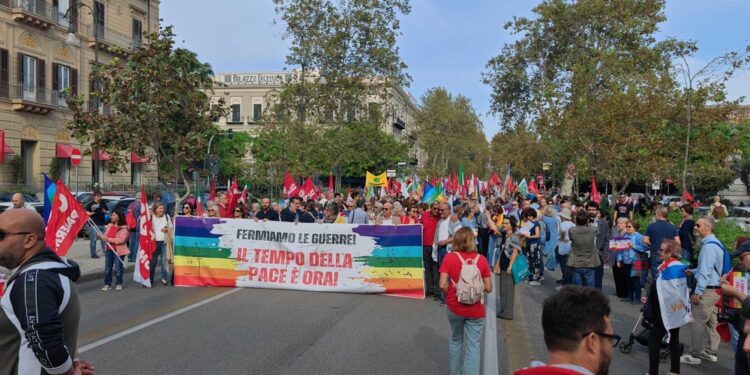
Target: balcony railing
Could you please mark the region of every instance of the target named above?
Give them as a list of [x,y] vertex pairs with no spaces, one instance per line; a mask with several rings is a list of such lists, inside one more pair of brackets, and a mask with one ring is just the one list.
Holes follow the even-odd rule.
[[86,36],[89,40],[91,47],[97,42],[106,49],[111,49],[111,47],[118,47],[126,52],[135,48],[142,43],[140,39],[133,40],[132,36],[126,35],[101,25],[88,25],[86,28]]
[[13,0],[11,4],[12,12],[12,16],[14,20],[27,23],[40,28],[45,29],[49,28],[54,20],[53,13],[53,8],[49,5],[47,0]]
[[226,124],[231,125],[240,125],[245,123],[246,117],[244,116],[239,116],[239,118],[232,118],[232,116],[227,116],[226,119]]
[[60,106],[61,99],[61,95],[59,91],[39,87],[35,85],[23,83],[10,83],[10,96],[14,110],[43,113],[46,113],[55,109]]

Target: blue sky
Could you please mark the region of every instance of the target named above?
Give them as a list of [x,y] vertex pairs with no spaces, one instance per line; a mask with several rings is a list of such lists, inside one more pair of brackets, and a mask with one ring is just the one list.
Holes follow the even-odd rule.
[[[439,86],[445,87],[454,95],[460,94],[468,97],[483,120],[485,135],[490,139],[499,129],[498,120],[488,114],[490,88],[480,82],[480,75],[487,61],[498,53],[503,44],[512,41],[512,36],[501,26],[515,16],[528,16],[538,1],[514,0],[412,0],[412,13],[402,18],[402,35],[399,40],[400,53],[414,81],[408,89],[418,101],[428,89]],[[212,0],[208,9],[205,0],[162,0],[160,13],[165,25],[174,25],[179,45],[197,52],[201,60],[211,64],[215,72],[236,72],[277,71],[283,68],[289,44],[283,40],[284,28],[282,24],[273,24],[276,17],[272,0]],[[750,0],[669,0],[666,11],[667,21],[661,25],[660,36],[696,40],[701,50],[691,63],[698,66],[727,51],[741,49],[750,44],[750,30],[747,26],[747,16],[750,12]],[[728,84],[729,98],[750,97],[750,70],[736,75]]]

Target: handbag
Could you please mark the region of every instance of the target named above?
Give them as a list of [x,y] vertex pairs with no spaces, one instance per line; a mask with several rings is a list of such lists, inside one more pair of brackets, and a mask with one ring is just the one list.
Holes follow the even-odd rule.
[[521,253],[518,255],[511,268],[512,273],[514,281],[516,284],[520,282],[526,278],[531,274],[529,270],[528,263],[525,255]]

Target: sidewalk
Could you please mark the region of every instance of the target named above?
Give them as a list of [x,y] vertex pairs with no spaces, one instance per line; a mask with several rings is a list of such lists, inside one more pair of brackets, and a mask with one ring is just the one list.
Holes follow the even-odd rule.
[[[79,264],[81,271],[81,277],[77,283],[80,283],[104,278],[104,257],[102,256],[97,259],[92,259],[89,254],[89,240],[87,239],[78,238],[71,247],[66,257],[74,261]],[[126,266],[124,279],[132,279],[132,276],[127,276],[127,274],[132,272],[135,264],[127,262],[127,256],[126,258]],[[0,266],[0,273],[9,275],[10,271]]]

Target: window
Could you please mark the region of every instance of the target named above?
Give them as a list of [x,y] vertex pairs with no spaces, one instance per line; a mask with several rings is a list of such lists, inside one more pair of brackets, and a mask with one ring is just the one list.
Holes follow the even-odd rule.
[[69,90],[72,95],[77,95],[77,70],[64,65],[55,63],[53,66],[53,85],[52,89],[57,92],[58,103],[56,104],[63,106],[67,106],[65,101],[69,94],[66,90]]
[[95,27],[94,32],[95,37],[102,38],[105,36],[105,8],[104,4],[98,1],[95,1],[94,4]]
[[10,93],[9,72],[9,54],[7,49],[0,49],[0,97],[8,98]]
[[[71,4],[70,0],[53,0],[53,13],[52,15],[56,23],[64,28],[68,28],[70,24],[69,20],[63,17],[68,9],[70,9]],[[73,19],[72,15],[73,9],[71,9],[71,15],[70,19]]]
[[261,120],[262,114],[262,104],[254,104],[253,107],[253,121],[257,122]]
[[27,55],[22,55],[20,60],[21,64],[20,72],[21,74],[22,92],[23,98],[27,100],[36,100],[37,72],[37,59]]
[[142,39],[142,24],[141,20],[133,19],[132,24],[132,47],[135,48],[139,48],[141,44]]
[[232,105],[231,106],[231,122],[234,123],[239,123],[241,122],[240,109],[241,109],[239,104],[234,104]]

